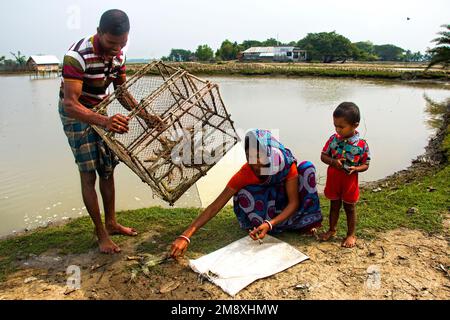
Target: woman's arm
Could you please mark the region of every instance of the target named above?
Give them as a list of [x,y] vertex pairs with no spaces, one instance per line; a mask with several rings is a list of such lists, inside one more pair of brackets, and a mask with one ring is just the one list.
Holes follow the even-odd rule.
[[200,214],[182,234],[183,237],[178,237],[172,244],[170,255],[171,257],[175,258],[184,254],[187,249],[190,240],[188,241],[195,233],[199,229],[213,218],[226,204],[236,192],[236,191],[228,187],[226,187],[218,197]]
[[295,213],[299,206],[298,183],[298,178],[286,180],[286,188],[288,199],[288,204],[280,214],[268,222],[270,223],[263,223],[257,228],[250,232],[250,237],[255,240],[264,238],[267,232],[271,231],[271,226],[274,227],[278,224],[286,220]]

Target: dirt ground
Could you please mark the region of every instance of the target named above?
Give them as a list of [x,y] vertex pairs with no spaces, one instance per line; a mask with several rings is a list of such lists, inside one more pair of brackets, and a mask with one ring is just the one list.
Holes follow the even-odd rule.
[[[336,239],[331,242],[317,242],[312,239],[304,239],[298,249],[311,258],[271,277],[256,281],[237,294],[234,298],[226,294],[218,287],[206,280],[203,280],[189,268],[187,260],[175,261],[171,260],[152,268],[147,277],[142,272],[132,281],[131,276],[133,268],[138,263],[128,258],[136,255],[135,244],[132,240],[122,246],[122,253],[115,256],[102,255],[96,250],[78,255],[59,256],[51,252],[19,261],[20,266],[18,271],[10,275],[6,281],[0,285],[0,299],[250,299],[427,299],[450,300],[450,274],[449,235],[450,220],[448,216],[445,222],[446,234],[439,236],[430,236],[418,231],[404,229],[400,229],[378,234],[376,239],[369,241],[360,239],[355,249],[345,249],[340,247],[340,239]],[[78,265],[81,269],[81,288],[77,290],[69,289],[66,284],[69,276],[66,272],[69,265]],[[146,234],[146,241],[152,241],[154,234]]]

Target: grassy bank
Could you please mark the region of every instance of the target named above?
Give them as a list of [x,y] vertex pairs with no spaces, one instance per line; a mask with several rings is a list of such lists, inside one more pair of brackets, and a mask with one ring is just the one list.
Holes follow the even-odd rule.
[[[409,64],[371,64],[357,63],[335,64],[309,63],[246,63],[232,62],[211,64],[205,63],[188,62],[184,63],[169,63],[171,66],[180,67],[191,73],[199,75],[222,75],[265,76],[314,77],[340,77],[363,78],[393,79],[406,80],[448,80],[450,74],[440,69],[431,69],[424,73],[425,65]],[[141,64],[131,64],[127,66],[129,75],[133,73],[144,65]]]
[[[208,63],[190,62],[177,63],[169,62],[168,64],[176,67],[180,67],[193,74],[211,76],[215,75],[220,76],[276,76],[299,77],[338,77],[380,79],[409,80],[425,80],[448,81],[450,72],[441,68],[433,68],[425,72],[426,64],[420,63],[390,63],[348,62],[344,64],[304,63],[244,63],[231,61],[231,62]],[[134,63],[129,63],[127,66],[127,73],[131,75],[146,64]],[[0,71],[0,75],[31,75],[35,73],[27,71]]]

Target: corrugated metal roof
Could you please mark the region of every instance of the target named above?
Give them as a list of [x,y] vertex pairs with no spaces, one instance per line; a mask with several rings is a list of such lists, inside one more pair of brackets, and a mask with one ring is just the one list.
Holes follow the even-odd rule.
[[55,64],[60,64],[60,63],[59,59],[55,56],[51,55],[33,55],[29,57],[38,65]]
[[295,50],[293,49],[297,47],[291,46],[282,46],[278,47],[252,47],[248,49],[243,52],[244,54],[247,53],[271,53],[273,54],[281,52],[285,52]]

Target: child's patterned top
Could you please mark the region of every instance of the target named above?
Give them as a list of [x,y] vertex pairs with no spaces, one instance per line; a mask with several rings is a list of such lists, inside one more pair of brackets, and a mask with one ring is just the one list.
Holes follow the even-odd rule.
[[328,140],[323,148],[322,153],[326,154],[330,156],[334,159],[346,159],[346,164],[350,166],[358,166],[367,164],[368,166],[371,158],[369,148],[367,142],[363,139],[361,139],[357,130],[354,135],[350,138],[344,139],[337,134],[333,134]]

